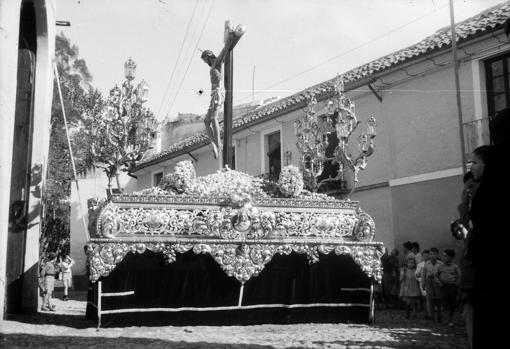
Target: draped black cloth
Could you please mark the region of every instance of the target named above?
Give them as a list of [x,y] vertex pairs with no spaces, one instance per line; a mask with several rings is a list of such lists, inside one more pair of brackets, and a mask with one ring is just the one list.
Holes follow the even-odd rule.
[[[254,276],[244,284],[242,306],[251,306],[260,305],[255,308],[241,309],[237,308],[242,284],[233,277],[229,277],[209,254],[196,254],[192,251],[182,254],[178,254],[175,262],[166,264],[162,254],[147,251],[142,254],[129,253],[108,276],[100,278],[103,293],[134,291],[134,295],[102,298],[102,310],[122,309],[173,308],[192,307],[196,309],[176,312],[153,311],[102,315],[102,326],[135,325],[241,325],[271,323],[279,324],[309,322],[346,322],[367,323],[369,319],[369,308],[361,306],[343,307],[331,306],[338,303],[356,304],[369,304],[371,293],[364,291],[341,290],[347,288],[370,288],[371,281],[349,255],[321,254],[318,263],[309,264],[306,255],[294,253],[287,255],[275,255],[258,276]],[[309,304],[325,303],[321,306],[288,308],[280,305]],[[87,308],[87,316],[97,320],[97,311],[89,304]],[[207,307],[233,307],[226,310],[202,310]],[[93,300],[96,287],[89,290],[89,300]],[[275,307],[266,307],[261,305],[278,305]]]
[[[468,245],[468,250],[473,261],[474,273],[474,318],[473,349],[496,347],[506,339],[506,331],[505,322],[501,322],[498,314],[508,314],[507,289],[502,283],[507,280],[508,266],[508,253],[510,228],[506,218],[509,211],[510,189],[507,168],[507,163],[510,157],[510,138],[507,134],[507,139],[495,146],[494,151],[489,161],[486,165],[482,181],[473,199],[471,214],[473,225],[472,236]],[[506,117],[510,118],[509,110]],[[509,127],[506,132],[510,132]]]

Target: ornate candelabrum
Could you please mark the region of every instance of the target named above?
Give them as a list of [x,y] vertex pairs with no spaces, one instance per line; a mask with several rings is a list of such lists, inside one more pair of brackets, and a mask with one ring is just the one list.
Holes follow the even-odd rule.
[[124,66],[126,79],[120,88],[116,85],[110,91],[102,117],[95,120],[92,125],[92,154],[94,158],[94,165],[104,170],[108,178],[108,187],[111,192],[111,180],[115,177],[117,181],[117,186],[120,191],[119,175],[121,170],[126,172],[140,160],[146,151],[150,148],[151,140],[155,135],[158,123],[154,115],[144,104],[147,100],[149,86],[143,79],[136,87],[132,83],[135,77],[136,63],[129,57]]
[[[334,95],[327,101],[324,114],[317,115],[315,108],[317,102],[314,95],[310,95],[308,104],[304,111],[304,116],[298,119],[294,124],[297,141],[296,145],[301,155],[301,165],[308,187],[315,192],[326,182],[346,182],[346,169],[352,171],[352,182],[350,194],[354,191],[358,181],[358,173],[366,167],[367,159],[374,151],[374,139],[376,135],[376,119],[372,116],[368,119],[366,128],[359,137],[359,154],[353,158],[349,148],[349,138],[361,122],[356,119],[354,103],[347,98],[344,93],[344,87],[342,79],[338,77],[334,84]],[[324,171],[324,167],[327,162],[338,165],[337,175],[319,180]],[[329,144],[328,136],[335,131],[338,141],[338,145],[331,156],[327,156],[326,151]]]
[[300,160],[302,170],[304,174],[304,178],[308,185],[312,190],[316,191],[320,185],[316,179],[324,172],[324,160],[326,157],[326,149],[328,145],[328,134],[321,129],[315,111],[315,106],[317,102],[314,95],[312,93],[309,97],[309,102],[306,108],[304,109],[305,113],[303,117],[297,120],[294,125],[297,138],[297,148],[301,155]]

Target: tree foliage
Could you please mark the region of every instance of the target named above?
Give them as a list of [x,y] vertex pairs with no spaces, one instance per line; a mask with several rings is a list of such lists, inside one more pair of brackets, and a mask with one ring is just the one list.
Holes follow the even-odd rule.
[[[87,131],[91,119],[99,115],[104,106],[104,99],[101,93],[91,85],[92,77],[84,59],[80,58],[78,48],[64,34],[58,34],[56,38],[56,49],[55,53],[65,111],[68,125],[70,139],[77,172],[84,173],[93,166],[89,148],[91,134]],[[43,229],[41,239],[41,247],[42,251],[69,250],[69,229],[71,185],[74,177],[59,93],[57,84],[55,79],[54,84],[51,117],[50,147],[49,151],[45,190],[43,199],[45,206]]]
[[119,98],[106,100],[99,91],[91,85],[92,77],[84,59],[79,57],[79,50],[63,33],[56,36],[56,49],[55,53],[63,104],[63,108],[60,101],[58,83],[54,82],[51,118],[50,149],[48,158],[47,177],[44,195],[45,215],[41,245],[43,251],[58,250],[69,250],[70,201],[71,185],[75,177],[71,159],[62,108],[65,110],[68,133],[77,174],[85,174],[91,168],[102,168],[107,175],[110,184],[112,178],[117,178],[117,185],[120,189],[118,177],[120,171],[128,171],[143,155],[149,149],[151,137],[157,124],[154,114],[142,105],[146,100],[148,87],[143,81],[135,87],[127,80],[122,86],[122,92],[117,88]]

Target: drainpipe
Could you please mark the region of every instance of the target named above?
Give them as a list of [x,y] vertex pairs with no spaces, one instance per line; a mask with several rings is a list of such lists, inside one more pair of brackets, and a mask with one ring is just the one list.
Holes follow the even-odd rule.
[[456,36],[454,15],[454,11],[453,0],[449,0],[450,10],[451,33],[452,49],[453,62],[455,79],[456,96],[458,116],[459,135],[461,146],[461,150],[462,170],[464,175],[466,172],[466,161],[465,146],[463,124],[463,118],[461,100],[460,90],[459,69],[459,63],[457,57],[457,51]]

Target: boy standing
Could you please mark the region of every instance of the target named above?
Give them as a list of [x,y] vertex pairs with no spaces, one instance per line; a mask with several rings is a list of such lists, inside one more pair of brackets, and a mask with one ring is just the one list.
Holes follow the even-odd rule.
[[451,249],[446,249],[443,253],[443,264],[438,267],[438,277],[441,284],[441,294],[443,303],[445,307],[449,312],[448,326],[452,327],[453,325],[452,319],[456,304],[460,279],[460,268],[454,263],[452,261],[455,256],[455,251]]
[[442,262],[438,260],[438,256],[439,252],[437,248],[431,248],[429,251],[429,260],[424,265],[422,272],[421,280],[423,280],[425,286],[426,296],[427,309],[428,313],[432,315],[435,322],[441,322],[441,290],[440,288],[441,284],[438,277],[438,269]]
[[43,304],[41,310],[51,311],[55,311],[55,305],[51,305],[51,300],[54,288],[55,276],[57,272],[55,263],[57,256],[53,251],[48,254],[48,259],[43,267],[41,271],[41,276],[44,281],[44,287],[45,291],[43,299]]

